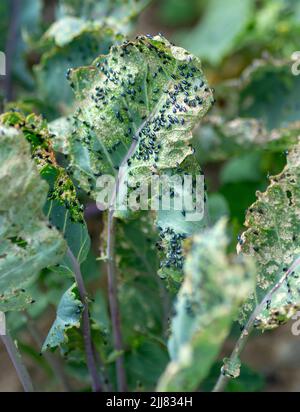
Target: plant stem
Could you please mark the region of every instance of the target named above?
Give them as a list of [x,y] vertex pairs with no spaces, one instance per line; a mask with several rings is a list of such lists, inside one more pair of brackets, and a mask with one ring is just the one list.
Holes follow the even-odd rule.
[[83,313],[82,318],[84,343],[87,363],[88,368],[91,376],[92,382],[92,388],[94,392],[102,392],[102,387],[97,368],[91,334],[91,327],[90,323],[88,305],[87,301],[88,297],[81,272],[79,263],[72,251],[68,247],[67,254],[70,259],[72,264],[77,285],[79,293],[80,299],[83,305]]
[[32,392],[34,391],[32,382],[28,372],[22,360],[21,355],[18,350],[8,331],[6,335],[1,335],[1,339],[7,351],[16,371],[20,381],[22,385],[25,392]]
[[117,280],[115,268],[114,255],[115,235],[114,214],[114,210],[109,210],[108,215],[108,221],[107,252],[107,264],[108,286],[108,292],[113,334],[114,342],[114,347],[116,351],[120,352],[120,354],[116,360],[116,366],[118,390],[119,392],[123,392],[127,391],[127,386],[124,362],[124,357],[122,353],[123,349],[123,345],[121,329],[120,311],[119,308],[118,299]]
[[114,258],[115,236],[114,212],[115,208],[115,202],[119,188],[122,183],[124,177],[125,169],[124,167],[131,156],[134,152],[137,145],[137,140],[134,139],[130,147],[119,168],[120,170],[118,174],[115,186],[113,191],[108,213],[107,234],[107,268],[109,301],[114,341],[114,347],[116,351],[120,352],[120,354],[116,360],[116,366],[118,391],[123,392],[127,391],[127,384],[124,363],[122,335],[121,328],[120,313],[118,301],[118,294],[117,279]]
[[[49,352],[45,352],[43,355],[46,360],[54,373],[60,381],[65,392],[69,392],[73,391],[68,381],[67,377],[61,364],[58,358],[53,354]],[[25,316],[27,320],[27,326],[30,334],[38,347],[41,348],[43,343],[42,339],[38,330],[35,325],[33,320],[27,312],[25,312]]]
[[[289,269],[285,273],[269,292],[268,292],[259,305],[258,304],[250,317],[239,338],[234,348],[230,357],[230,362],[234,362],[239,358],[241,353],[243,350],[254,327],[255,321],[257,317],[261,312],[265,306],[267,302],[271,299],[275,292],[280,288],[283,283],[288,277],[296,268],[300,263],[300,257],[295,260],[295,261]],[[220,392],[224,390],[230,378],[221,372],[217,382],[212,392]]]

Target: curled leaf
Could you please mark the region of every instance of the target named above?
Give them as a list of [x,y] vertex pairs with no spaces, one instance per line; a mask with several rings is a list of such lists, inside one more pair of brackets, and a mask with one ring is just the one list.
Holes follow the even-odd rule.
[[76,285],[74,284],[64,293],[58,306],[56,318],[42,347],[42,351],[52,348],[52,349],[62,345],[63,344],[68,342],[68,331],[73,328],[80,328],[80,320],[83,308],[83,305],[77,297],[76,290]]

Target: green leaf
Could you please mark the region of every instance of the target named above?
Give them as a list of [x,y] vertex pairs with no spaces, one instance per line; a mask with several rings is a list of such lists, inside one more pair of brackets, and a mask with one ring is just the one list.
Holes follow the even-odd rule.
[[183,45],[190,48],[193,53],[214,65],[219,64],[225,56],[229,54],[235,47],[241,34],[245,31],[252,17],[253,7],[253,2],[250,0],[245,0],[238,2],[234,0],[210,0],[206,8],[205,13],[198,24],[188,33],[182,36]]
[[224,166],[221,171],[221,176],[220,176],[222,184],[234,183],[244,181],[244,182],[251,181],[249,182],[258,181],[262,178],[262,174],[259,166],[261,162],[261,154],[256,152],[251,152],[246,154],[230,159]]
[[[0,116],[0,123],[11,126],[21,130],[31,146],[31,154],[35,161],[41,177],[46,180],[49,185],[47,200],[44,206],[44,213],[48,218],[50,223],[58,229],[62,233],[74,255],[80,264],[85,260],[90,248],[90,240],[87,228],[83,218],[83,207],[79,202],[74,184],[64,168],[58,165],[52,145],[52,137],[48,129],[47,124],[42,118],[32,114],[26,116],[20,112],[11,111]],[[72,274],[72,266],[67,255],[54,269],[59,272]]]
[[90,64],[99,53],[107,53],[110,47],[117,39],[115,31],[107,26],[103,26],[98,23],[90,22],[77,18],[66,17],[54,23],[44,35],[41,41],[40,46],[43,51],[40,63],[34,67],[38,90],[40,98],[45,100],[50,104],[54,106],[58,112],[66,113],[70,110],[70,106],[73,101],[73,94],[70,88],[66,77],[69,69],[83,65]]
[[[67,149],[74,178],[78,180],[81,187],[96,199],[102,188],[96,185],[98,177],[105,174],[116,176],[116,171],[121,165],[123,178],[120,186],[127,181],[129,187],[136,188],[139,183],[151,182],[153,174],[159,175],[163,173],[170,176],[177,173],[182,176],[186,173],[197,175],[201,172],[200,167],[193,156],[193,150],[191,146],[193,128],[206,113],[213,101],[212,95],[202,71],[200,61],[183,49],[172,45],[161,36],[139,36],[135,42],[125,42],[120,46],[112,47],[109,55],[99,57],[92,65],[73,70],[70,75],[70,80],[74,87],[79,108],[73,117],[72,133],[68,137]],[[171,209],[169,213],[159,212],[157,218],[157,224],[164,233],[169,230],[168,237],[178,236],[178,248],[182,239],[201,229],[205,223],[204,219],[196,223],[190,222],[180,213]],[[161,276],[172,279],[177,284],[181,281],[182,273],[180,255],[175,263],[162,260]],[[173,252],[167,238],[167,242],[162,242],[162,248],[166,254]],[[132,155],[124,165],[124,159],[130,151]]]
[[99,1],[95,0],[60,0],[59,4],[58,15],[61,16],[71,16],[80,17],[89,20],[93,20],[103,24],[107,23],[116,28],[120,32],[127,34],[131,29],[131,23],[146,6],[149,2],[149,0],[103,0]]
[[40,177],[36,167],[31,158],[30,147],[21,133],[12,128],[0,126],[0,244],[0,310],[3,311],[24,309],[32,300],[25,291],[26,287],[36,279],[41,269],[59,262],[65,253],[66,247],[64,240],[55,228],[50,228],[47,220],[43,213],[43,207],[47,197],[48,185]]
[[0,123],[20,129],[31,146],[31,152],[41,176],[50,184],[50,191],[48,195],[48,201],[55,201],[59,204],[64,206],[68,209],[73,222],[78,222],[83,223],[83,215],[82,208],[77,198],[75,186],[63,167],[59,166],[56,160],[54,152],[52,147],[51,136],[48,129],[47,124],[42,118],[32,114],[26,116],[19,112],[11,111],[0,115]]
[[[19,10],[18,25],[19,29],[17,33],[17,38],[15,44],[16,49],[12,57],[12,68],[15,82],[27,88],[32,88],[33,84],[33,80],[26,63],[26,54],[29,50],[29,44],[32,38],[40,35],[41,25],[42,0],[31,1],[33,0],[22,0],[18,6]],[[7,46],[6,43],[9,30],[11,3],[9,0],[2,0],[0,8],[1,21],[0,26],[0,51],[5,51]]]
[[263,126],[263,123],[255,119],[243,118],[237,118],[228,121],[224,116],[213,115],[207,117],[203,122],[195,134],[194,143],[197,158],[202,162],[217,161],[221,161],[243,152],[247,152],[253,148],[261,148],[269,136]]
[[223,217],[228,217],[230,213],[229,211],[229,207],[228,203],[223,195],[219,193],[210,193],[208,199],[209,217],[212,224],[214,224],[220,219]]
[[154,391],[156,383],[160,375],[163,371],[169,360],[166,348],[158,342],[148,338],[146,339],[141,339],[137,341],[131,352],[125,355],[125,365],[128,376],[128,383],[132,389],[132,391]]
[[[264,193],[257,192],[257,201],[248,209],[245,224],[247,230],[243,233],[237,249],[244,254],[253,256],[256,260],[257,266],[256,293],[247,302],[241,315],[241,320],[245,319],[255,306],[279,280],[300,255],[299,221],[300,199],[299,195],[300,173],[300,143],[287,155],[287,165],[279,175],[270,178],[270,184]],[[297,266],[275,293],[262,312],[256,319],[255,326],[262,329],[270,329],[275,328],[289,319],[300,309],[300,292],[299,270]]]
[[240,40],[238,45],[240,50],[246,54],[250,54],[254,57],[260,54],[260,51],[268,51],[272,55],[286,58],[290,58],[291,54],[298,48],[298,36],[300,24],[299,15],[299,3],[292,0],[265,0],[256,4],[256,11],[250,26],[244,35]]
[[57,314],[56,318],[42,347],[42,351],[60,346],[68,342],[68,333],[69,329],[76,328],[80,328],[80,320],[83,307],[82,303],[78,300],[76,290],[76,285],[74,284],[64,293],[58,306],[57,310]]
[[291,65],[285,61],[269,58],[256,60],[244,71],[239,79],[225,82],[217,86],[216,94],[217,104],[212,115],[206,117],[195,134],[194,143],[198,160],[202,162],[217,161],[227,159],[235,155],[246,153],[253,149],[263,151],[281,152],[292,147],[297,143],[300,127],[297,95],[300,87],[299,76],[292,76]]
[[[254,137],[256,135],[254,127],[260,127],[270,132],[275,129],[287,128],[291,123],[299,121],[298,112],[297,94],[300,86],[299,76],[292,75],[292,64],[288,61],[267,56],[263,58],[256,59],[244,69],[242,73],[237,79],[225,81],[217,86],[216,91],[216,98],[218,103],[215,107],[214,115],[223,117],[223,119],[213,119],[213,123],[217,126],[221,126],[224,122],[236,120],[239,126],[240,118],[252,121],[247,127],[246,135],[253,130]],[[243,133],[243,127],[238,127],[239,133]],[[255,119],[259,122],[256,126],[251,119]],[[259,141],[259,135],[253,139]]]
[[[131,345],[135,338],[140,335],[157,336],[159,340],[163,335],[164,324],[163,319],[167,316],[164,312],[164,306],[169,298],[167,291],[163,287],[162,282],[156,275],[158,268],[158,259],[155,246],[155,242],[157,238],[153,220],[149,220],[149,215],[144,213],[140,218],[130,221],[130,224],[120,221],[118,224],[116,244],[116,260],[118,264],[119,282],[119,292],[120,310],[122,315],[123,335],[126,345]],[[137,306],[139,309],[138,313],[136,310]]]
[[[167,319],[169,314],[171,298],[162,281],[157,275],[158,261],[155,245],[157,238],[157,233],[154,226],[154,220],[146,213],[142,213],[139,217],[129,222],[119,221],[116,227],[116,261],[118,268],[118,296],[120,309],[125,362],[129,390],[153,390],[158,377],[162,372],[168,359],[168,355],[165,340],[165,330],[167,326]],[[102,353],[102,357],[105,363],[114,355],[113,348],[110,322],[99,322],[106,310],[102,308],[101,314],[97,316],[97,327],[101,332],[106,342],[103,346],[104,341],[98,343],[97,348]]]
[[[79,108],[74,117],[74,126],[73,137],[69,137],[69,152],[75,178],[80,182],[81,187],[96,197],[97,193],[96,182],[98,176],[102,173],[115,175],[129,149],[134,137],[138,141],[131,162],[125,171],[133,181],[137,178],[149,179],[152,174],[153,164],[160,171],[174,168],[193,152],[189,144],[192,138],[192,129],[206,113],[212,102],[212,96],[202,72],[200,61],[181,48],[173,46],[164,38],[157,36],[151,39],[141,35],[136,42],[126,42],[122,45],[113,47],[109,55],[100,57],[90,66],[71,70],[70,79],[74,86]],[[156,139],[152,153],[145,148],[152,138]],[[175,109],[172,103],[173,98],[180,108]],[[186,90],[189,96],[184,95]],[[177,114],[173,114],[173,108]]]
[[87,22],[83,19],[74,17],[65,17],[54,22],[46,32],[43,37],[41,44],[49,42],[49,43],[59,47],[63,47],[67,45],[73,41],[73,40],[81,35],[83,31],[93,31],[99,29],[99,26],[93,22]]
[[[296,1],[276,0],[263,0],[258,2],[250,0],[240,2],[235,0],[214,0],[207,2],[198,2],[198,8],[202,6],[203,12],[199,22],[191,30],[185,30],[176,36],[179,41],[183,41],[185,46],[191,45],[193,53],[207,61],[212,65],[218,65],[218,72],[213,73],[217,78],[222,75],[227,78],[233,77],[250,61],[266,52],[281,58],[289,58],[294,51],[298,49],[298,39],[300,23],[299,16],[299,6]],[[189,4],[189,10],[194,12],[194,20],[197,15],[193,4]],[[181,14],[184,18],[184,9]],[[220,62],[224,62],[221,68]]]
[[[56,227],[65,238],[69,247],[80,264],[86,260],[90,247],[90,239],[86,225],[83,218],[83,208],[78,201],[75,186],[63,167],[59,166],[56,160],[52,146],[51,137],[46,122],[39,117],[33,114],[26,116],[18,112],[10,112],[3,114],[0,118],[1,123],[13,126],[17,129],[21,129],[25,137],[31,146],[31,155],[35,162],[42,178],[49,183],[47,199],[43,208],[52,226],[48,225],[50,227]],[[53,272],[59,272],[60,275],[69,275],[73,278],[73,266],[67,253],[61,256],[60,262],[54,261],[51,269],[51,277],[53,277]],[[61,331],[58,326],[58,319],[49,333],[49,338],[46,344],[52,345],[54,339],[51,334],[55,331],[56,335],[56,339],[62,339]],[[53,287],[47,296],[50,301],[58,291]],[[62,287],[66,287],[69,281],[66,277],[61,276]],[[66,292],[67,297],[70,292]],[[22,295],[24,300],[26,295]]]
[[251,291],[253,284],[253,262],[248,260],[241,261],[235,258],[227,257],[226,252],[229,243],[225,233],[225,221],[221,220],[212,228],[200,235],[195,235],[185,263],[185,278],[179,292],[175,306],[175,314],[172,321],[171,329],[172,333],[169,342],[169,349],[171,361],[161,378],[158,385],[158,391],[190,391],[195,390],[208,373],[213,362],[217,356],[223,342],[230,330],[231,324],[237,313],[239,306]]
[[257,60],[244,72],[239,85],[239,97],[238,106],[239,116],[244,117],[252,117],[260,120],[264,122],[265,127],[269,130],[287,127],[291,123],[299,120],[298,98],[300,87],[300,77],[292,74],[291,69],[291,65],[283,61],[269,59]]

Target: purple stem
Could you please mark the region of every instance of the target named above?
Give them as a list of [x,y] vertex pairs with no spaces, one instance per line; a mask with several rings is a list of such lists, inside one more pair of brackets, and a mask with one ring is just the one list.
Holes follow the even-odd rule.
[[72,251],[68,247],[67,254],[70,259],[72,264],[77,285],[79,293],[80,299],[83,305],[82,323],[83,327],[83,334],[84,342],[87,364],[91,377],[92,381],[92,386],[93,392],[102,392],[102,387],[99,376],[96,364],[95,356],[92,342],[91,331],[91,327],[90,323],[88,305],[87,301],[88,297],[81,272],[79,263]]
[[33,385],[31,379],[27,370],[24,364],[23,364],[21,356],[13,340],[8,332],[6,333],[8,334],[1,336],[1,337],[3,344],[4,344],[6,349],[13,364],[17,374],[25,392],[34,392]]
[[[289,269],[266,295],[261,302],[255,309],[249,319],[238,340],[234,348],[230,357],[230,362],[233,362],[238,359],[245,346],[252,331],[254,327],[255,320],[264,308],[267,303],[271,299],[274,294],[293,271],[299,266],[300,262],[300,257],[295,260],[295,261]],[[212,392],[223,392],[230,378],[221,372],[217,382]]]

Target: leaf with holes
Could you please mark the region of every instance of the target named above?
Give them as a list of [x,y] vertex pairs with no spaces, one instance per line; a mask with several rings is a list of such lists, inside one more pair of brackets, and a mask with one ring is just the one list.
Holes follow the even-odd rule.
[[[80,263],[86,259],[90,246],[90,240],[86,225],[83,216],[83,207],[79,202],[74,184],[65,169],[57,163],[54,151],[52,145],[52,137],[48,129],[47,124],[42,118],[33,114],[26,116],[20,112],[11,112],[3,113],[0,117],[0,124],[12,126],[21,131],[31,146],[31,153],[36,163],[39,172],[42,178],[47,181],[49,188],[47,199],[44,208],[44,212],[51,224],[57,228],[64,236],[67,241],[68,245]],[[72,274],[72,266],[67,256],[55,268],[56,271],[63,271]]]
[[47,220],[43,213],[43,207],[47,197],[48,185],[42,180],[34,163],[31,158],[30,146],[22,134],[13,128],[0,126],[0,240],[0,288],[1,292],[0,299],[0,310],[3,311],[24,309],[32,300],[25,291],[27,286],[35,280],[41,269],[59,262],[64,255],[66,248],[65,242],[56,229],[50,228]]
[[[237,249],[244,254],[254,256],[257,262],[257,268],[256,293],[247,302],[241,315],[243,321],[253,309],[256,302],[261,300],[267,293],[279,280],[300,255],[299,223],[300,197],[299,187],[300,179],[300,143],[295,148],[291,150],[287,157],[287,165],[280,174],[271,178],[270,184],[264,193],[257,192],[257,200],[248,210],[245,225],[247,229],[242,235]],[[256,320],[255,326],[262,329],[272,329],[289,320],[300,308],[300,292],[299,270],[298,265],[275,293],[270,301],[266,302],[266,307]]]
[[264,122],[259,119],[253,118],[243,118],[239,117],[228,121],[221,116],[208,116],[204,121],[195,134],[194,142],[193,143],[196,151],[196,155],[200,162],[219,161],[226,160],[233,156],[243,153],[247,153],[251,150],[276,152],[280,153],[294,146],[297,142],[300,129],[300,121],[291,123],[284,127],[276,129],[268,130],[264,127]]
[[42,351],[55,348],[67,342],[69,337],[67,336],[69,329],[76,328],[80,328],[80,322],[83,306],[77,296],[76,289],[76,285],[74,284],[64,293],[58,306],[57,310],[57,314],[56,318],[42,347]]
[[[68,128],[73,131],[68,138],[67,146],[74,178],[79,181],[80,186],[100,202],[98,195],[103,187],[97,185],[97,181],[103,175],[118,176],[120,185],[136,189],[140,183],[150,183],[155,175],[183,175],[189,173],[195,175],[201,174],[201,169],[193,155],[193,149],[190,144],[192,139],[192,130],[208,110],[213,102],[212,93],[203,74],[200,61],[183,49],[172,45],[162,36],[141,36],[134,42],[126,42],[119,46],[112,47],[109,55],[101,56],[90,66],[74,69],[70,74],[70,80],[74,88],[79,108],[73,116],[73,126]],[[181,239],[205,226],[205,219],[201,218],[196,222],[189,222],[182,210],[178,211],[171,208],[169,213],[158,213],[158,225],[164,233],[168,231],[167,242],[162,242],[162,248],[172,256],[173,251],[168,240],[176,239],[178,255],[162,261],[161,276],[171,278],[178,284],[182,278]]]

